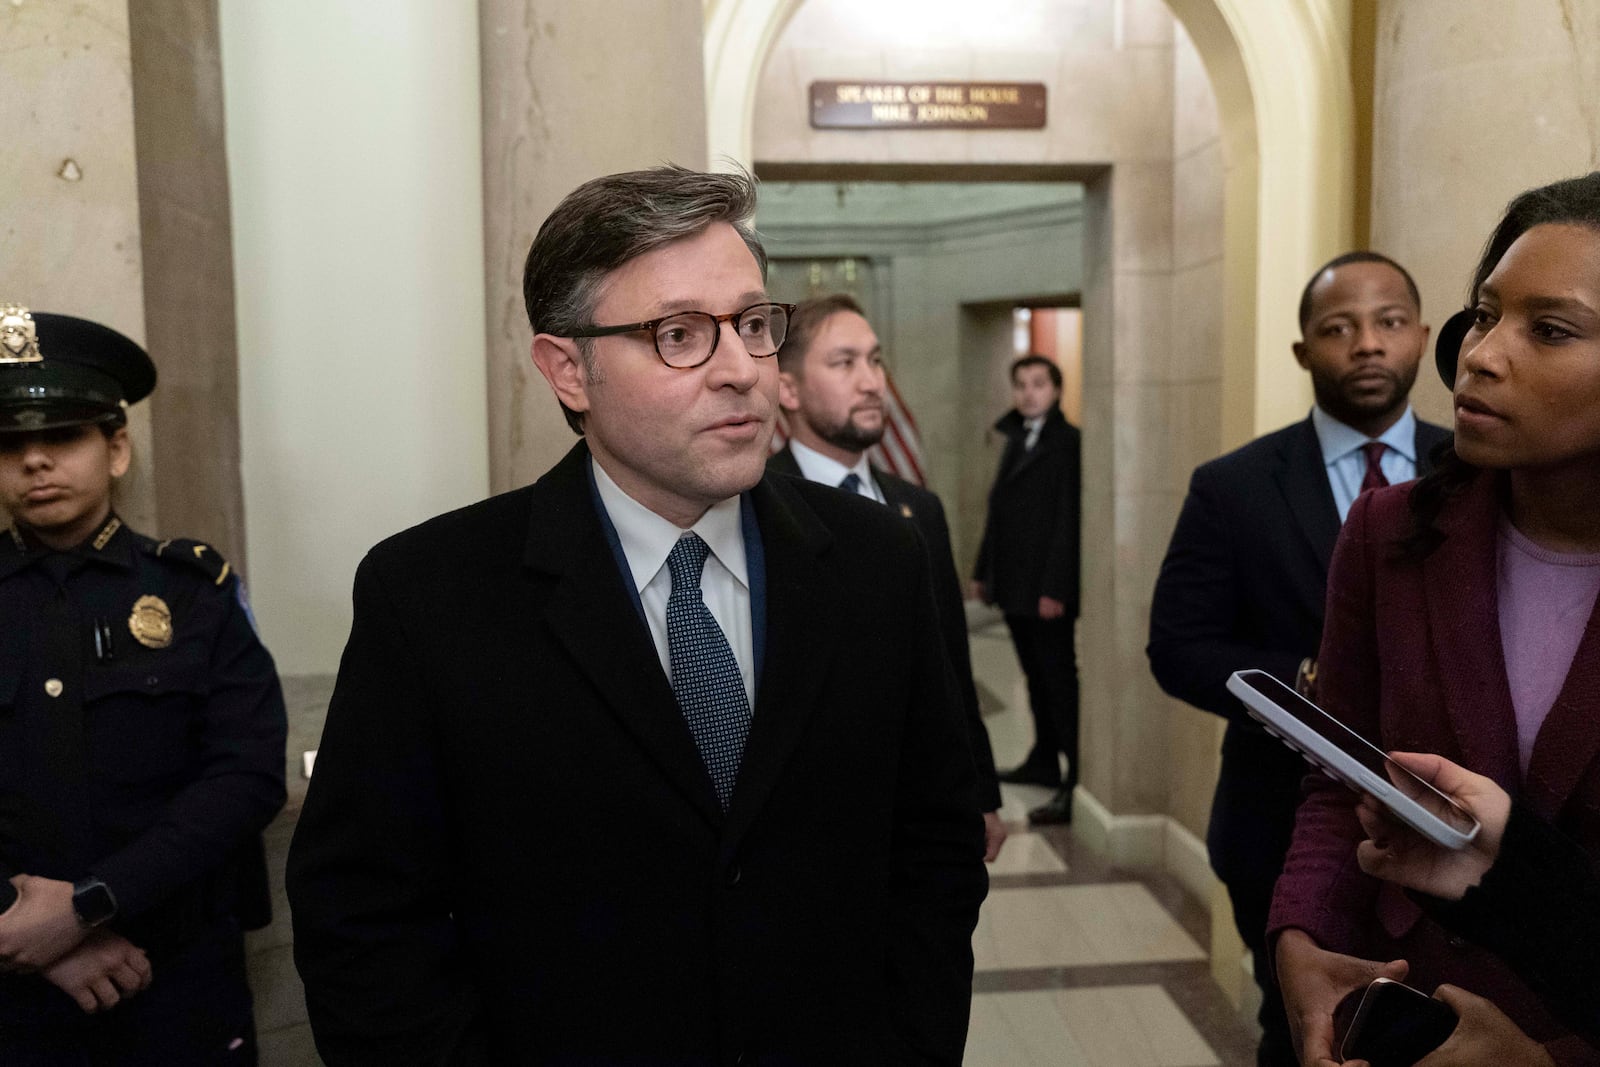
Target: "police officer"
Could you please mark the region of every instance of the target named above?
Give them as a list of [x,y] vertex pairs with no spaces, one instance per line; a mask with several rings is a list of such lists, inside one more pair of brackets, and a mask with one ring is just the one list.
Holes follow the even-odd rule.
[[0,501],[13,523],[0,537],[0,1064],[253,1064],[256,1045],[241,930],[265,924],[269,907],[260,833],[284,802],[285,708],[273,663],[255,634],[236,575],[210,547],[188,540],[156,541],[127,528],[114,512],[112,487],[131,461],[125,408],[153,390],[156,368],[138,344],[99,323],[0,305]]

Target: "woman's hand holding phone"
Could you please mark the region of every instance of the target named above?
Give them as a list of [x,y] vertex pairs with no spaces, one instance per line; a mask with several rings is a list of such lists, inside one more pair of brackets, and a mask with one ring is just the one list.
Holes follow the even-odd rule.
[[1301,929],[1289,929],[1279,935],[1275,951],[1276,968],[1290,1026],[1302,1064],[1306,1067],[1336,1067],[1338,1061],[1334,1046],[1334,1012],[1347,995],[1381,976],[1397,980],[1405,978],[1408,966],[1403,959],[1386,963],[1362,959],[1325,950]]
[[1395,752],[1389,754],[1393,761],[1441,791],[1476,818],[1483,828],[1466,848],[1455,850],[1442,848],[1388,813],[1383,804],[1369,795],[1363,795],[1356,812],[1368,839],[1358,846],[1356,858],[1367,874],[1443,898],[1457,901],[1469,887],[1477,885],[1497,857],[1511,806],[1510,797],[1491,779],[1475,774],[1440,756],[1431,754]]
[[1417,1063],[1415,1067],[1502,1067],[1513,1064],[1523,1067],[1555,1067],[1555,1062],[1543,1046],[1526,1036],[1515,1023],[1489,1001],[1451,985],[1441,985],[1433,996],[1455,1010],[1461,1020],[1450,1038],[1435,1051]]

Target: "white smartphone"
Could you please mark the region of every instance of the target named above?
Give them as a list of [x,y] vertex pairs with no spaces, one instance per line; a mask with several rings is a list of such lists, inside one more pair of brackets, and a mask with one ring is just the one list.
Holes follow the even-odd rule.
[[1465,848],[1479,832],[1479,824],[1472,816],[1440,791],[1388,758],[1384,752],[1264,670],[1235,671],[1226,687],[1245,704],[1248,711],[1271,733],[1329,775],[1359,791],[1376,797],[1391,813],[1436,844],[1451,849]]

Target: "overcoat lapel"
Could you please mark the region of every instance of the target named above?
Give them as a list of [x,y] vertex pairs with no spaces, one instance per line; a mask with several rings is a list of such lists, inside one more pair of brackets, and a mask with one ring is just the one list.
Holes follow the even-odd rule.
[[767,469],[788,475],[804,476],[790,448],[786,444],[784,447],[770,456],[767,463]]
[[1026,449],[1023,437],[1015,437],[1009,441],[1002,465],[1002,480],[1007,481],[1013,480],[1029,467],[1034,464],[1046,447],[1042,439],[1036,443],[1032,450]]
[[821,556],[832,544],[832,535],[797,494],[768,477],[750,492],[761,530],[766,566],[766,655],[755,702],[750,733],[730,807],[723,845],[725,852],[734,848],[767,802],[814,711],[822,684],[833,668],[841,620],[848,612],[836,574],[822,564]]
[[917,514],[909,494],[902,492],[901,487],[880,477],[875,480],[884,496],[885,502],[894,512],[907,519],[916,522],[921,518]]
[[1340,527],[1339,515],[1328,481],[1325,465],[1313,424],[1308,417],[1291,437],[1280,455],[1283,462],[1274,475],[1297,526],[1319,561],[1321,577],[1325,581]]
[[1515,794],[1521,776],[1517,735],[1498,617],[1495,475],[1483,474],[1438,522],[1446,539],[1421,563],[1429,626],[1447,717],[1468,764]]
[[617,717],[685,798],[715,826],[724,822],[711,781],[663,670],[647,627],[638,616],[609,547],[589,490],[585,467],[587,448],[581,443],[534,486],[525,564],[548,578],[548,592],[529,608],[529,618],[537,616],[569,653],[578,668],[601,695],[608,710]]
[[1031,466],[1043,455],[1049,454],[1059,448],[1064,435],[1065,418],[1058,413],[1046,417],[1035,445],[1031,450],[1025,447],[1026,433],[1025,429],[1010,437],[1002,467],[1002,479],[1008,481],[1014,479]]

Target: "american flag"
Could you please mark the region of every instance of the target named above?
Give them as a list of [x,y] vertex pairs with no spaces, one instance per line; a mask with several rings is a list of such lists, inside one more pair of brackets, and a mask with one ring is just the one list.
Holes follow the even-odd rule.
[[[869,462],[876,467],[919,486],[925,486],[925,462],[916,421],[902,399],[891,377],[886,377],[886,388],[884,393],[885,431],[881,442],[868,451]],[[772,452],[780,451],[788,443],[789,433],[785,416],[780,412],[771,447]]]

